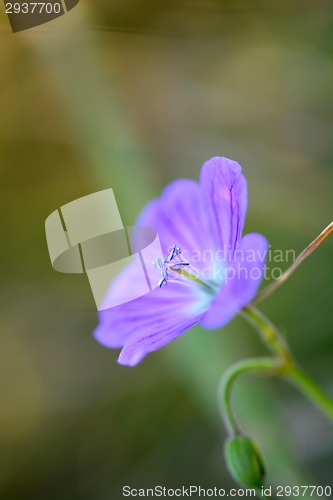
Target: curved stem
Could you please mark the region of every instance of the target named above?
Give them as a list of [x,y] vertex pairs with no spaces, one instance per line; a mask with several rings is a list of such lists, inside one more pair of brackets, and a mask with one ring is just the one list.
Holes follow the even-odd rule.
[[231,399],[231,392],[233,384],[237,377],[246,372],[262,372],[268,375],[277,375],[281,372],[282,365],[281,361],[271,358],[253,358],[241,361],[236,363],[228,369],[222,377],[218,389],[218,400],[221,417],[223,419],[229,435],[241,434],[241,430],[232,408]]
[[[233,410],[231,398],[231,393],[234,382],[241,374],[254,372],[255,373],[281,377],[292,383],[298,389],[312,402],[333,422],[333,402],[321,388],[306,374],[298,367],[294,361],[287,344],[277,329],[262,313],[252,306],[248,306],[243,309],[242,313],[256,329],[268,347],[276,357],[272,358],[254,358],[241,361],[236,363],[228,369],[221,379],[218,389],[218,401],[221,417],[224,422],[228,433],[231,439],[240,435],[245,435],[238,422]],[[244,453],[247,460],[245,450],[240,458],[244,461]],[[261,497],[261,491],[258,491],[256,496]],[[244,482],[242,478],[240,483],[244,486]],[[236,475],[235,478],[239,480],[239,476]]]
[[276,355],[281,361],[279,374],[294,385],[328,417],[333,422],[333,402],[321,388],[300,368],[296,364],[285,341],[275,326],[259,311],[253,306],[248,306],[243,309],[242,314],[256,329],[272,353]]

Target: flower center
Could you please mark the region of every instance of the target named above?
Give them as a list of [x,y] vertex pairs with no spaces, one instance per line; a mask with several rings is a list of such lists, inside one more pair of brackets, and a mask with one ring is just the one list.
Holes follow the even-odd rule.
[[174,271],[176,272],[181,270],[185,267],[190,265],[189,262],[183,261],[180,259],[181,249],[178,245],[174,245],[171,250],[167,258],[164,259],[161,257],[156,258],[153,264],[160,272],[161,276],[160,282],[159,280],[158,285],[161,289],[161,287],[167,285],[169,276],[169,271]]
[[159,280],[158,285],[160,288],[167,285],[170,271],[187,278],[199,285],[205,288],[205,290],[211,294],[215,295],[219,286],[216,282],[210,281],[204,281],[191,272],[190,263],[181,259],[181,249],[178,245],[174,245],[171,250],[167,258],[158,257],[153,261],[153,265],[159,270],[161,275],[161,279]]

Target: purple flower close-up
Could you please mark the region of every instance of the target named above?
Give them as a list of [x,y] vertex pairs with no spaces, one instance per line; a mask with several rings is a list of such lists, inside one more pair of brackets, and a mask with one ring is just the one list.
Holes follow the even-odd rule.
[[[200,183],[190,180],[178,180],[167,186],[160,198],[149,203],[144,209],[136,222],[136,226],[149,226],[157,230],[163,254],[156,257],[167,272],[166,281],[161,280],[161,270],[156,265],[156,281],[161,285],[139,298],[99,312],[99,324],[95,332],[96,339],[105,346],[113,348],[122,348],[118,361],[120,364],[133,366],[140,362],[148,353],[157,350],[178,337],[199,322],[203,328],[211,329],[221,327],[254,298],[264,275],[265,257],[268,247],[267,240],[260,234],[252,233],[242,236],[247,206],[247,183],[237,162],[221,157],[214,157],[206,162],[201,169]],[[135,287],[138,279],[138,266],[129,265],[111,285],[107,295],[114,296],[120,294],[126,297],[126,291]],[[167,259],[176,244],[181,252],[175,259]]]

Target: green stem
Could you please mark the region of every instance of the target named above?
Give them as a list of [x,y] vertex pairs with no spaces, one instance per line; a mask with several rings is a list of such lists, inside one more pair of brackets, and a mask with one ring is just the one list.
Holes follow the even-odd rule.
[[252,305],[245,306],[241,313],[259,333],[262,339],[272,353],[283,359],[287,365],[293,365],[294,363],[292,355],[286,342],[278,330],[270,321],[267,317]]
[[296,364],[284,339],[274,325],[259,311],[252,305],[244,308],[242,312],[243,316],[254,326],[272,353],[281,360],[280,371],[280,375],[290,382],[321,410],[333,422],[333,402],[321,388],[304,372]]
[[277,375],[280,373],[282,365],[280,361],[272,358],[251,358],[251,359],[240,361],[231,366],[225,373],[221,379],[218,389],[218,398],[220,413],[227,429],[229,435],[236,435],[241,433],[241,429],[235,416],[232,408],[231,399],[231,392],[233,384],[237,378],[237,377],[246,372],[262,372],[268,375]]
[[333,402],[323,390],[301,369],[295,366],[288,370],[285,375],[285,379],[292,383],[298,389],[319,409],[333,422]]
[[[298,389],[328,417],[333,423],[333,402],[321,388],[306,374],[297,366],[291,354],[287,344],[275,326],[259,311],[251,305],[244,308],[242,311],[243,316],[254,326],[269,349],[274,354],[274,358],[254,358],[238,362],[229,368],[221,379],[218,389],[218,400],[221,417],[224,422],[231,441],[228,443],[234,443],[233,439],[239,436],[246,436],[239,424],[233,410],[231,398],[231,394],[234,382],[241,374],[255,372],[253,373],[275,376],[279,376],[292,383]],[[230,455],[226,454],[227,461],[235,479],[237,479],[244,487],[244,474],[239,474],[239,470],[243,472],[244,464],[240,469],[236,467],[230,459]],[[248,463],[247,451],[244,449],[237,452],[243,451],[239,457],[241,464]],[[261,491],[258,490],[257,497],[261,498]]]

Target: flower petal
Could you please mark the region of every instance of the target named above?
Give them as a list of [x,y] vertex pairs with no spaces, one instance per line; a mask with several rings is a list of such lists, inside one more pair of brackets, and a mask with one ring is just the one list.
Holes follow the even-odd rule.
[[[100,312],[100,323],[95,332],[96,339],[107,347],[117,347],[124,346],[119,358],[119,363],[132,366],[138,363],[148,353],[158,349],[180,335],[199,321],[203,313],[209,306],[208,296],[197,287],[189,286],[181,281],[174,281],[161,288],[158,288],[147,294],[130,302]],[[132,280],[130,274],[134,272],[132,268],[124,279]]]
[[210,223],[210,229],[219,248],[232,255],[241,237],[244,224],[247,207],[247,184],[242,172],[241,166],[236,162],[223,157],[213,157],[204,164],[202,168],[200,180],[207,207],[207,212],[206,216]]
[[164,191],[161,197],[148,204],[136,222],[136,226],[151,226],[158,232],[164,257],[168,255],[171,247],[176,243],[182,250],[181,259],[189,260],[192,267],[200,271],[203,267],[208,265],[204,263],[204,256],[215,248],[214,241],[210,229],[210,225],[207,216],[207,210],[201,188],[197,182],[189,180],[179,180],[170,184]]
[[123,270],[112,283],[104,300],[104,304],[110,304],[117,301],[118,305],[111,307],[104,308],[99,311],[99,324],[94,333],[95,338],[100,342],[108,347],[118,348],[123,346],[134,331],[134,325],[126,324],[126,328],[115,328],[115,320],[119,314],[124,314],[125,316],[132,304],[141,298],[132,300],[131,295],[133,287],[140,283],[141,275],[141,269],[139,263],[134,263]]
[[219,293],[209,309],[202,318],[201,325],[206,328],[215,328],[220,327],[227,323],[238,311],[252,300],[256,294],[260,284],[264,276],[266,257],[268,246],[268,242],[261,234],[251,233],[242,238],[235,252],[235,259],[226,277],[226,282],[222,285]]

